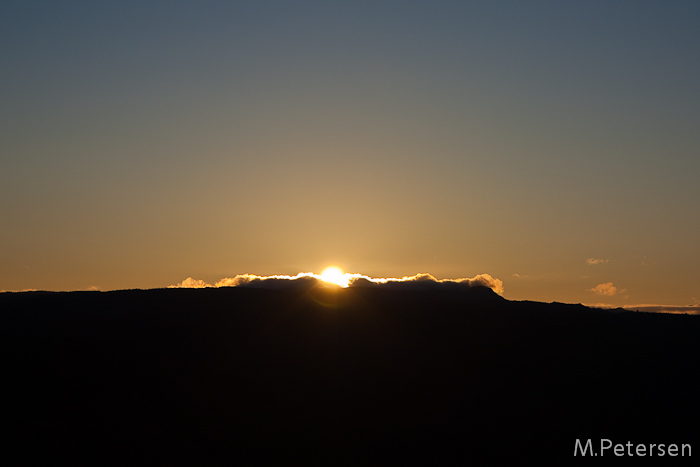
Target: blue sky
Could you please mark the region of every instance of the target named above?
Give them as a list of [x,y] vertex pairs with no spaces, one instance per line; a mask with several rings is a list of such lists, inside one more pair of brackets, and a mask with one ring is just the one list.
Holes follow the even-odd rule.
[[[503,280],[507,298],[585,302],[690,304],[700,302],[698,262],[700,129],[699,5],[693,2],[35,2],[6,2],[0,8],[0,101],[0,193],[2,200],[0,290],[161,287],[191,276],[210,281],[238,274],[294,274],[336,264],[349,271],[381,277],[429,273],[440,278],[471,277],[485,272]],[[616,294],[600,295],[595,287],[611,282]]]

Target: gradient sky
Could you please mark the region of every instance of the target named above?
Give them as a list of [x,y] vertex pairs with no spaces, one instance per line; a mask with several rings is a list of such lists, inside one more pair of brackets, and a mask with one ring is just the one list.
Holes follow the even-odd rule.
[[686,305],[700,302],[700,26],[699,1],[583,1],[579,2],[459,1],[223,1],[168,1],[13,1],[0,4],[0,289],[72,290],[165,287],[190,276],[210,282],[244,273],[264,275],[319,271],[329,264],[374,277],[403,276],[423,272],[442,278],[471,277],[485,272],[504,281],[505,298],[588,303]]

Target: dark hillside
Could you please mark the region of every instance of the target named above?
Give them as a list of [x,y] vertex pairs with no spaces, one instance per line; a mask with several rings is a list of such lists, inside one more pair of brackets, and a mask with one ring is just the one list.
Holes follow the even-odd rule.
[[18,454],[27,462],[66,459],[76,462],[151,465],[229,465],[235,461],[286,461],[297,459],[329,465],[419,461],[432,464],[475,459],[483,454],[499,460],[515,460],[533,456],[571,461],[575,438],[608,438],[618,443],[689,443],[700,450],[700,385],[696,360],[700,331],[699,317],[592,310],[578,305],[509,302],[487,289],[426,291],[359,288],[332,290],[311,287],[294,290],[269,290],[242,288],[53,293],[0,293],[0,370],[2,374],[2,461]]

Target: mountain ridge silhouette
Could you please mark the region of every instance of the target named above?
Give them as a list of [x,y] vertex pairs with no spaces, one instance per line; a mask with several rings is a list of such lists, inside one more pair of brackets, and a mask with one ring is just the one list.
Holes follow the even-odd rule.
[[575,439],[607,438],[617,442],[698,443],[699,387],[694,368],[700,322],[695,316],[600,310],[572,304],[509,301],[485,287],[428,290],[397,290],[374,287],[337,288],[313,286],[286,290],[248,288],[127,290],[106,292],[33,292],[0,294],[0,367],[5,377],[2,457],[19,452],[28,460],[66,459],[76,463],[109,462],[222,465],[237,461],[257,463],[303,460],[313,463],[459,462],[485,458],[504,461],[525,457],[570,460]]

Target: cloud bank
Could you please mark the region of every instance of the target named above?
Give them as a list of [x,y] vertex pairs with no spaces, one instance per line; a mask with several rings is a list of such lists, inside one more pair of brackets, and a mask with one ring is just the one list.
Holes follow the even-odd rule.
[[586,261],[587,264],[590,265],[606,264],[610,261],[608,259],[588,258]]
[[[375,278],[355,273],[344,273],[349,287],[380,287],[407,290],[438,289],[482,286],[490,288],[498,294],[502,294],[504,290],[502,281],[487,274],[480,274],[472,278],[446,279],[438,279],[431,275],[424,273],[398,278]],[[324,281],[319,274],[304,272],[294,276],[284,275],[260,276],[252,274],[242,274],[229,278],[224,278],[212,284],[190,277],[177,284],[169,286],[169,288],[240,287],[273,288],[287,288],[306,287],[315,285],[330,286],[335,286]]]

